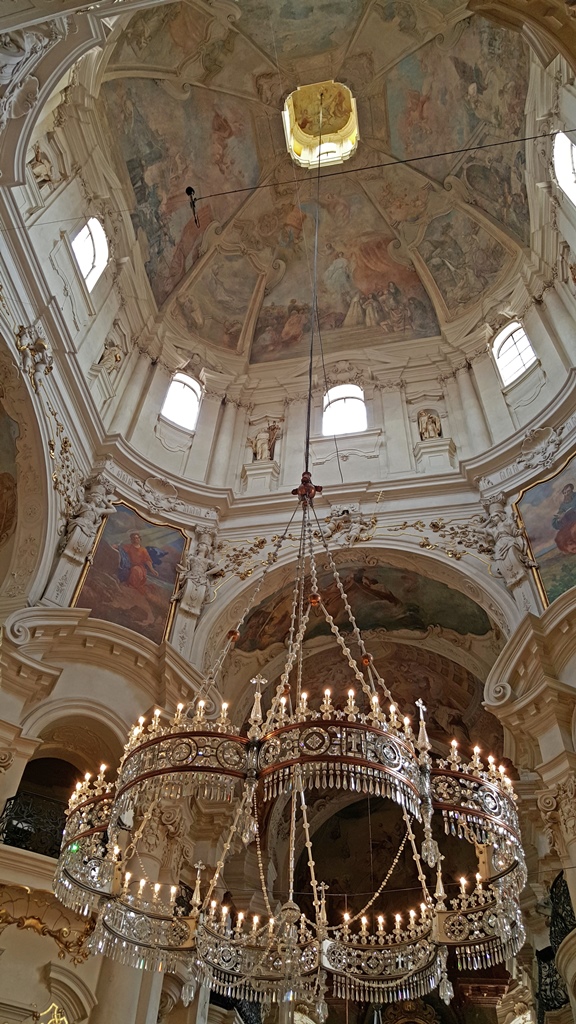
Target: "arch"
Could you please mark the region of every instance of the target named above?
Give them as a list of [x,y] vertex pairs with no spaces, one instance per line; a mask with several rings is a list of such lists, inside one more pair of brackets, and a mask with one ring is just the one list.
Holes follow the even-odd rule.
[[73,971],[58,962],[50,961],[46,969],[46,979],[50,993],[64,1013],[69,1024],[76,1024],[87,1019],[97,1000],[88,985],[82,979],[77,970]]
[[67,742],[65,735],[54,736],[54,730],[74,730],[83,729],[95,736],[97,740],[103,741],[112,759],[111,763],[115,764],[122,752],[125,741],[127,724],[118,714],[109,707],[96,701],[88,701],[84,698],[62,698],[58,700],[45,701],[27,714],[22,723],[23,736],[40,737],[44,742],[35,752],[35,757],[56,756],[68,756],[80,771],[93,770],[95,761],[91,750],[82,747],[82,737],[77,737],[78,742],[74,743],[74,736],[70,735]]

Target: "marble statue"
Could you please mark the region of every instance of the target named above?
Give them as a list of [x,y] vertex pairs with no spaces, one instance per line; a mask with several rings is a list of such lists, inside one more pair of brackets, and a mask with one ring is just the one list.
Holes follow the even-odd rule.
[[442,430],[440,418],[436,412],[432,410],[421,410],[418,414],[418,427],[421,440],[435,439],[442,436]]
[[506,500],[504,494],[498,494],[482,502],[486,515],[478,530],[479,534],[485,538],[490,548],[492,562],[491,571],[493,575],[501,578],[510,589],[516,586],[526,578],[526,569],[538,566],[530,557],[527,543],[523,530],[519,527],[513,512],[505,508]]
[[205,532],[200,535],[197,546],[193,542],[182,563],[177,566],[179,573],[179,587],[172,601],[179,601],[181,610],[195,616],[199,616],[204,606],[212,601],[214,594],[213,581],[223,573],[218,567],[213,557],[213,544],[214,538],[211,533]]
[[253,438],[248,438],[248,440],[253,452],[255,461],[270,461],[274,459],[274,454],[276,442],[281,434],[281,429],[279,425],[275,420],[261,427]]

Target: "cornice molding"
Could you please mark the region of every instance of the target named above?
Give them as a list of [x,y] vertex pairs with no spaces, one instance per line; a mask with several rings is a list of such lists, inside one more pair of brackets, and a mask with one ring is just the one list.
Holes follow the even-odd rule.
[[[175,706],[181,699],[188,700],[204,682],[197,670],[183,659],[167,641],[159,645],[122,626],[89,617],[89,609],[68,608],[64,609],[36,606],[14,613],[6,622],[3,650],[4,688],[26,698],[26,707],[30,707],[49,695],[64,666],[68,664],[92,665],[128,680],[141,692],[143,704],[147,707],[159,702],[163,706]],[[22,683],[27,677],[30,681],[23,694]]]

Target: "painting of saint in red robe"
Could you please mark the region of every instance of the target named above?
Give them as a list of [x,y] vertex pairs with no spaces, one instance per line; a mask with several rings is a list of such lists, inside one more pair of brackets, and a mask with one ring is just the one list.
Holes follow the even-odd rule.
[[159,644],[165,635],[178,573],[177,565],[181,562],[186,539],[181,531],[172,527],[148,522],[126,504],[118,503],[113,514],[108,517],[100,537],[90,566],[74,603],[78,606],[91,608],[91,617],[104,619],[136,631]]

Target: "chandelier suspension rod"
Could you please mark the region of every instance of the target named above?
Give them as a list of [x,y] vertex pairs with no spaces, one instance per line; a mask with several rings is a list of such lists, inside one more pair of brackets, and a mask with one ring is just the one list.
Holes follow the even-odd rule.
[[317,300],[317,282],[319,237],[320,201],[320,176],[323,109],[322,110],[323,92],[319,94],[319,132],[316,201],[315,230],[314,237],[312,295],[308,376],[307,418],[306,425],[305,456],[305,471],[309,473],[312,394],[313,372],[314,337],[315,325],[318,317]]

